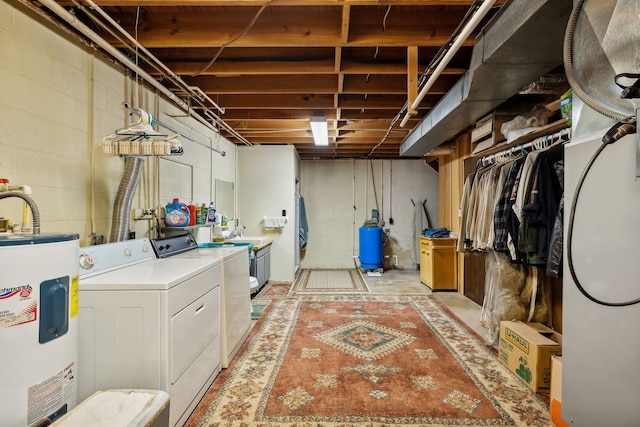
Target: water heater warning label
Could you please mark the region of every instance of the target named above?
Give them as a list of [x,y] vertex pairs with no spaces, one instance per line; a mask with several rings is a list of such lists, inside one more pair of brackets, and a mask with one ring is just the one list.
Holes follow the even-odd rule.
[[74,364],[73,362],[57,374],[38,384],[36,384],[28,388],[28,417],[27,422],[30,424],[45,416],[49,415],[59,409],[64,403],[69,401],[73,394],[75,381],[74,376]]
[[33,288],[29,285],[21,286],[0,288],[0,328],[5,328],[33,322],[37,319],[37,300],[32,297]]

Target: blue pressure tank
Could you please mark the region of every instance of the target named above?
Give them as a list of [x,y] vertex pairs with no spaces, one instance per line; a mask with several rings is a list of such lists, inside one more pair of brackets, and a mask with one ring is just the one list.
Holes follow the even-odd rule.
[[360,265],[362,269],[378,269],[382,267],[383,258],[382,237],[382,228],[378,226],[368,227],[363,225],[359,230],[359,238],[360,256],[359,254]]

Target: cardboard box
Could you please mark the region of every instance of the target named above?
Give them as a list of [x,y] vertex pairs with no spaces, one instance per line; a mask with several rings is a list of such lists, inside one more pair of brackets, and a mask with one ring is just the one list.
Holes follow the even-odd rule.
[[499,350],[499,360],[519,377],[534,391],[550,391],[551,377],[551,356],[561,354],[561,334],[539,323],[528,323],[509,321],[502,321],[500,325]]
[[493,113],[477,121],[476,126],[471,132],[472,154],[476,154],[488,149],[505,140],[506,138],[501,132],[501,126],[515,117],[515,114],[503,113]]
[[550,421],[554,427],[570,427],[562,418],[562,356],[554,355],[551,359],[551,377],[550,400]]

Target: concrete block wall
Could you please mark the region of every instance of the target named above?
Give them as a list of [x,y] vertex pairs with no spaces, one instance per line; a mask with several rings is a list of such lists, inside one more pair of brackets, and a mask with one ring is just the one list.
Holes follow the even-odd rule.
[[[160,208],[170,201],[174,179],[183,179],[176,196],[206,203],[215,199],[214,182],[216,178],[235,181],[235,146],[157,95],[137,84],[131,74],[84,47],[16,2],[0,2],[0,177],[9,179],[12,185],[26,184],[32,187],[32,195],[40,210],[42,232],[79,233],[82,246],[90,245],[92,232],[109,238],[114,200],[122,177],[124,162],[123,158],[102,154],[101,143],[103,137],[129,125],[133,120],[122,107],[124,100],[139,107],[199,142],[198,144],[180,137],[185,152],[183,156],[170,158],[180,170],[189,169],[190,177],[186,179],[164,172],[160,159],[153,157],[146,158],[141,179],[131,208]],[[18,198],[0,199],[0,215],[18,223],[22,220],[24,203]],[[153,224],[148,221],[132,221],[131,226],[137,237],[156,237],[148,232]],[[211,145],[228,153],[224,158],[207,147]],[[168,192],[161,196],[160,191],[165,188]]]
[[416,203],[426,200],[426,205],[433,228],[438,226],[438,173],[421,160],[372,160],[353,159],[328,161],[318,160],[302,160],[301,165],[301,194],[304,198],[309,226],[309,236],[306,250],[302,253],[301,268],[354,268],[354,258],[359,257],[359,229],[371,216],[373,208],[378,210],[378,215],[384,222],[383,229],[388,230],[384,253],[390,257],[383,261],[383,268],[391,268],[397,259],[398,268],[407,269],[415,267],[413,260],[413,222],[414,208],[412,200]]

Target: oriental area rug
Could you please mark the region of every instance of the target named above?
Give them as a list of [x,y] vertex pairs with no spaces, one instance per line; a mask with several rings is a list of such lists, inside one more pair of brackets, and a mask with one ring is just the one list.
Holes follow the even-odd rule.
[[267,299],[265,300],[278,299],[287,296],[292,286],[291,282],[275,282],[269,281],[261,291],[256,295],[255,299],[260,300]]
[[303,269],[298,276],[291,289],[292,292],[313,293],[325,293],[323,292],[338,293],[370,292],[359,270],[355,269]]
[[498,360],[494,349],[485,345],[482,339],[470,331],[429,295],[324,294],[320,295],[300,294],[274,301],[270,309],[259,321],[241,353],[228,368],[221,373],[192,416],[187,426],[263,426],[282,427],[305,426],[325,427],[350,426],[549,426],[549,409],[543,398],[531,391]]

